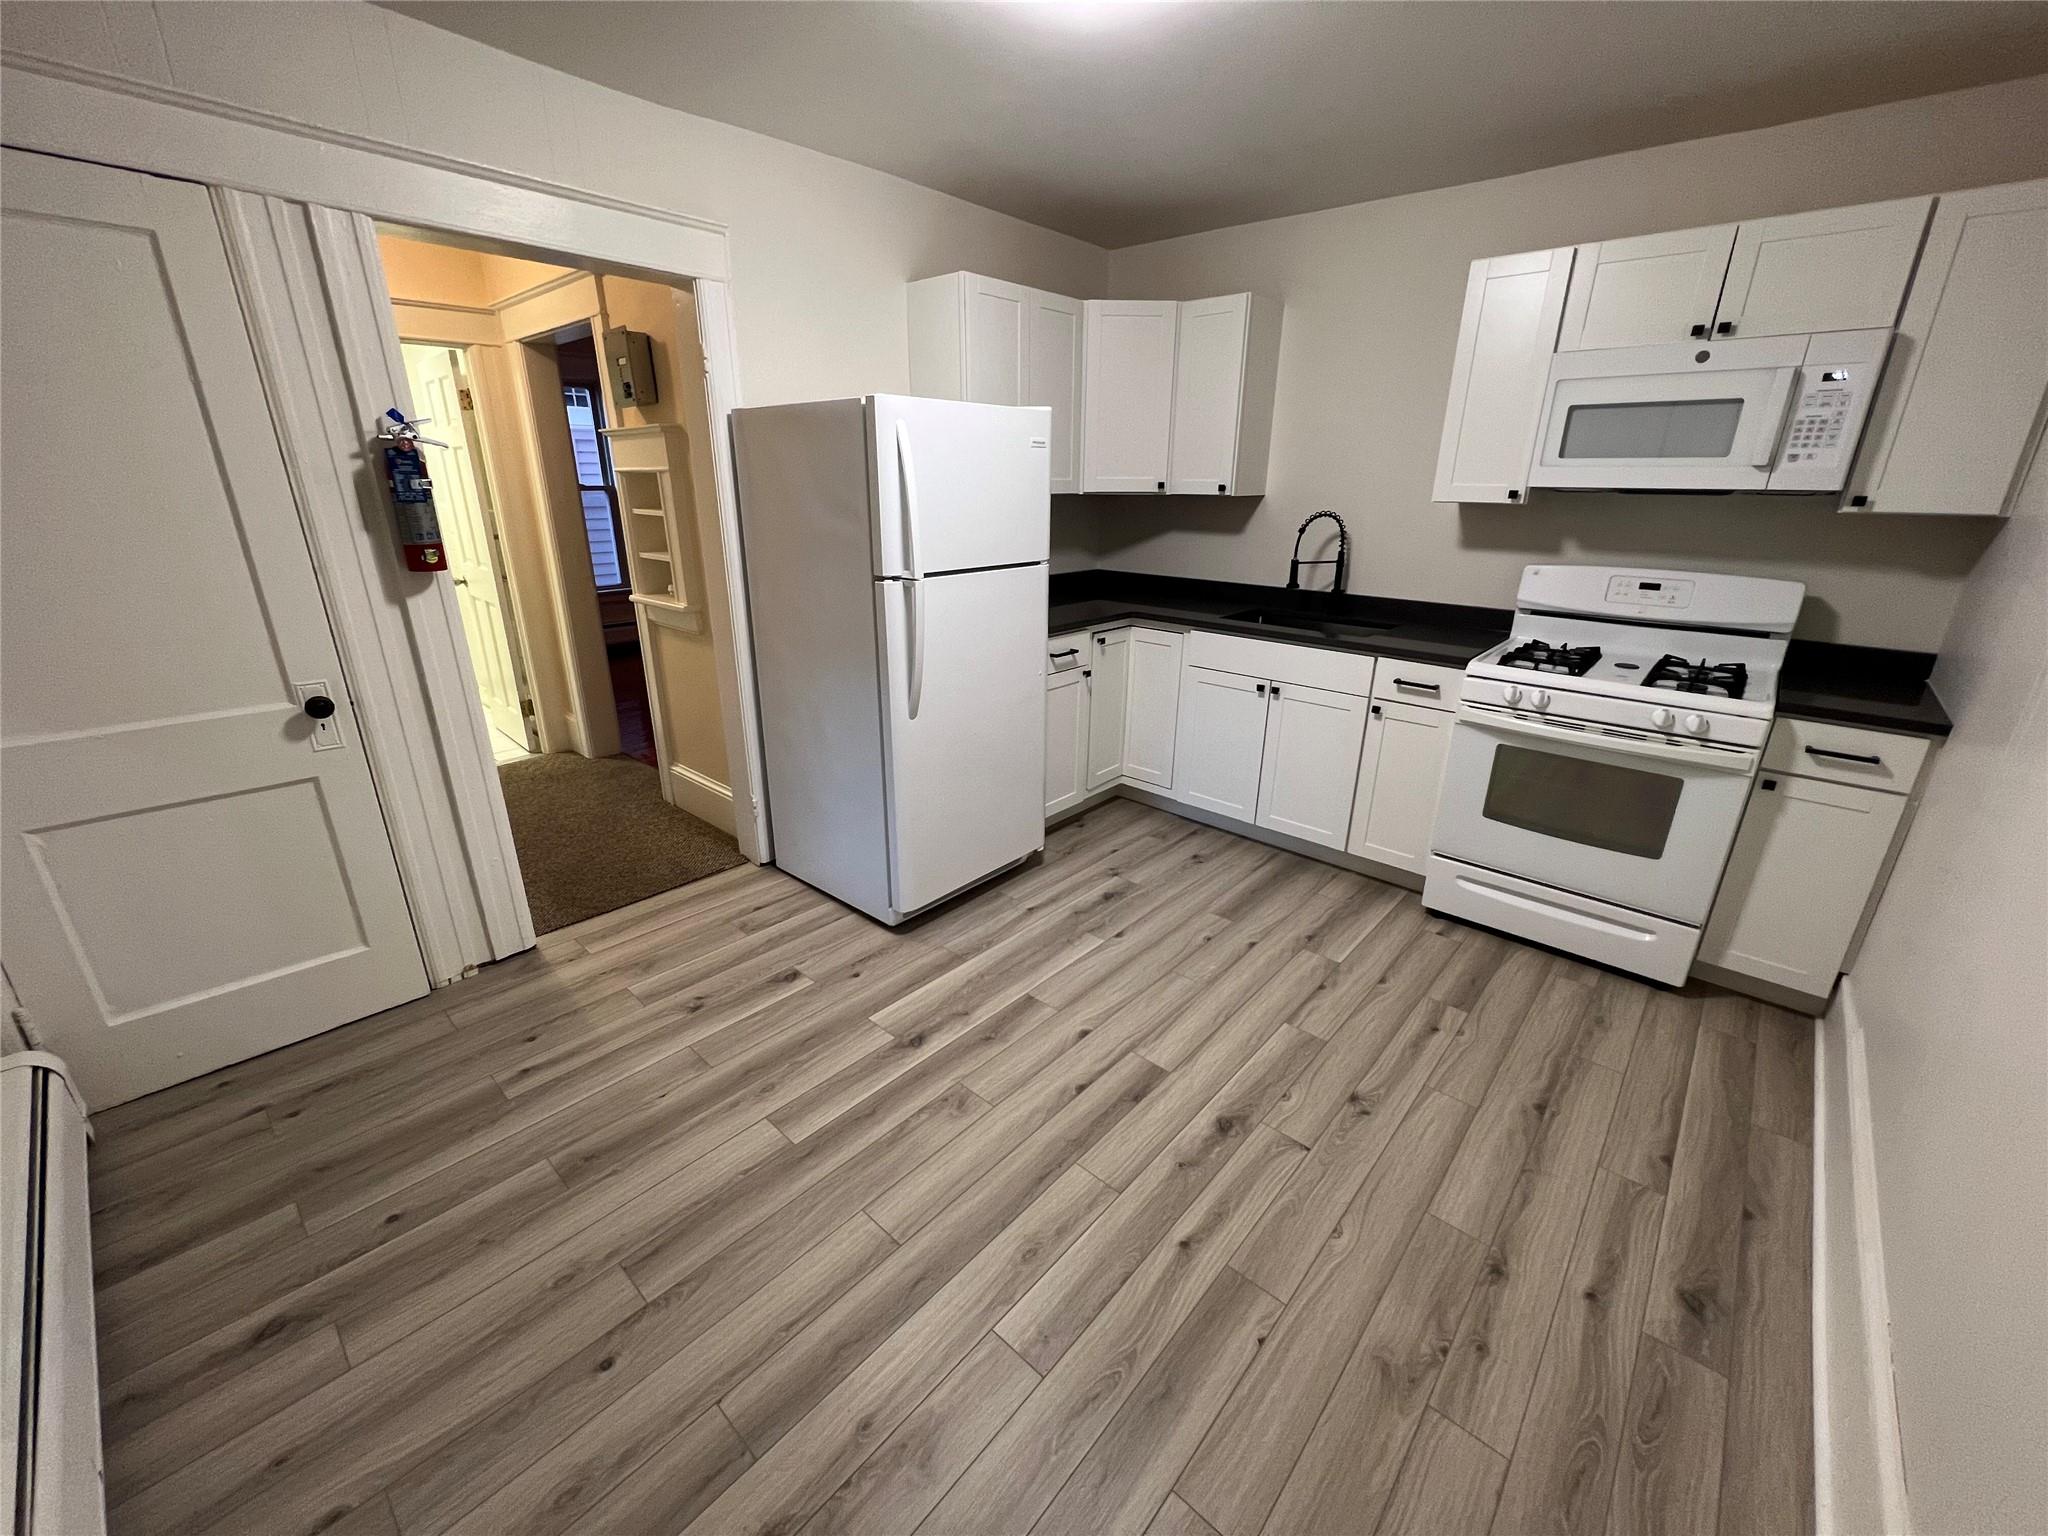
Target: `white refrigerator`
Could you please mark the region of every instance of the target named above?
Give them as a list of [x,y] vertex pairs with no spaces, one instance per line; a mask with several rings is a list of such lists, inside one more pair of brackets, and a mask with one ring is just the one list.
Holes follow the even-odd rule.
[[1043,846],[1043,706],[1049,541],[1049,409],[880,396],[737,410],[731,420],[759,693],[773,857],[777,866],[885,923],[894,924],[1017,863]]

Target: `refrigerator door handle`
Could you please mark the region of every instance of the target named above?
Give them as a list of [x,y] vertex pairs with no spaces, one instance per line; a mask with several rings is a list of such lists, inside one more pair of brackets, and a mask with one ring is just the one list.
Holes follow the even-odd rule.
[[905,583],[909,595],[910,651],[908,686],[908,717],[914,721],[918,716],[922,699],[925,643],[924,601],[916,476],[907,422],[900,419],[895,424],[895,439],[905,523],[905,561],[907,568]]

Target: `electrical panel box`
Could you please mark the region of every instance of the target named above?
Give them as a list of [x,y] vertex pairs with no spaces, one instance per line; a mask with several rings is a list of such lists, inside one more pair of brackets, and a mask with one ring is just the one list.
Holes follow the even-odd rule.
[[658,402],[659,396],[652,358],[650,340],[647,334],[623,328],[610,328],[603,333],[602,342],[605,361],[613,387],[614,399],[621,405],[643,407]]

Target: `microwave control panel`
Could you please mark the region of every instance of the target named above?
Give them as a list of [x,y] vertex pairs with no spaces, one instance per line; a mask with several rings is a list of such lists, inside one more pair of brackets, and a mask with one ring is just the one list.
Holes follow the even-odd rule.
[[1844,437],[1858,396],[1846,367],[1809,370],[1779,458],[1782,464],[1820,464],[1832,466],[1840,462]]

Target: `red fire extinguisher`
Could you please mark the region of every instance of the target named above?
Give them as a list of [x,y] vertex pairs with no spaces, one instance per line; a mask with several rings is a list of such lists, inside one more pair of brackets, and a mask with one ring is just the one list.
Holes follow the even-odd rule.
[[446,446],[420,436],[418,426],[395,408],[388,410],[379,436],[384,442],[384,460],[405,567],[411,571],[434,572],[446,569],[446,555],[434,506],[431,479],[420,447],[424,444]]

